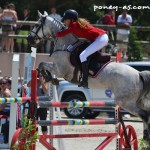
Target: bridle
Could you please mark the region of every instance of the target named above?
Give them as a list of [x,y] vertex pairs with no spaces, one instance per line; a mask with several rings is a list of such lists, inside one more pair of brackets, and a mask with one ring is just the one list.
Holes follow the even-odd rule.
[[[49,38],[49,36],[46,36],[44,33],[44,28],[43,30],[45,22],[45,21],[47,17],[46,15],[44,18],[43,16],[40,20],[40,26],[38,23],[34,25],[36,26],[33,27],[37,26],[37,29],[35,33],[33,30],[32,30],[29,35],[31,35],[31,33],[34,33],[35,36],[33,37],[35,41],[36,40],[40,40],[44,38]],[[42,30],[43,37],[40,37],[39,38],[38,33],[41,28]]]

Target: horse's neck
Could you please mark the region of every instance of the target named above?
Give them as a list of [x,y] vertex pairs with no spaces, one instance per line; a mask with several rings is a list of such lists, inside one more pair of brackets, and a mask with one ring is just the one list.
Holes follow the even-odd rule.
[[74,67],[71,65],[70,64],[69,58],[70,56],[69,52],[65,51],[58,51],[54,53],[53,54],[51,57],[51,59],[54,64],[52,70],[49,70],[58,77],[64,78],[68,80],[69,82],[72,78],[73,76],[73,73]]
[[74,44],[78,39],[73,36],[72,34],[69,34],[65,36],[57,39],[54,50],[65,50],[69,47],[67,46]]
[[49,26],[51,31],[52,31],[52,32],[56,37],[56,33],[62,30],[63,26],[63,24],[57,20],[51,17],[49,17],[48,20],[49,20],[49,24],[51,24],[51,26]]
[[[66,36],[58,38],[57,41],[56,45],[55,46],[55,50],[62,50],[66,49],[69,45],[75,43],[78,39],[77,37],[72,34],[67,34]],[[57,20],[50,17],[49,16],[49,20],[52,25],[50,28],[52,34],[56,37],[56,33],[60,31],[64,28],[64,25],[60,22]]]

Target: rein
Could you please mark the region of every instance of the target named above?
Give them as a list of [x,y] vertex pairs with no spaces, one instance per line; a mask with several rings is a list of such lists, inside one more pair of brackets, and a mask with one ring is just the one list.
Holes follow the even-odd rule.
[[[61,48],[61,50],[59,49],[51,51],[50,52],[50,57],[54,52],[63,51],[68,51],[66,52],[71,53],[70,49],[69,51],[68,48],[62,50]],[[72,47],[80,41],[79,40],[75,41],[72,45],[71,43],[71,47]],[[55,44],[54,43],[54,47],[57,43],[58,38],[54,39],[56,40],[53,40]],[[69,47],[69,46],[68,45],[68,47]]]

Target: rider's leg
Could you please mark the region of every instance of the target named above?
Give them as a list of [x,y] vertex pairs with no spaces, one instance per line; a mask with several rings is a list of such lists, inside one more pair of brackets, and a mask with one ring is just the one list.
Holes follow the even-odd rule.
[[79,87],[84,86],[82,87],[88,88],[88,63],[89,62],[86,61],[82,62],[82,72],[83,74],[81,84],[80,82]]
[[82,80],[79,86],[87,87],[88,85],[88,80],[87,82],[88,78],[88,68],[87,57],[99,50],[101,49],[108,44],[108,38],[107,34],[103,34],[105,35],[100,36],[90,45],[80,54],[80,60],[82,64],[83,79]]

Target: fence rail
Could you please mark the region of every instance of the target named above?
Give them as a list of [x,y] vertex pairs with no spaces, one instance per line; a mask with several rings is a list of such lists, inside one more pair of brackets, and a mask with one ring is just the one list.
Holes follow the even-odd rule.
[[[36,22],[37,24],[37,21],[23,21],[19,20],[15,22],[13,21],[0,21],[1,26],[2,25],[6,25],[16,23],[18,25],[29,25],[33,26]],[[121,29],[121,28],[124,29],[128,29],[131,27],[122,27],[115,25],[105,25],[93,24],[93,26],[100,28],[102,28],[106,30],[117,30],[118,28]],[[13,39],[22,38],[27,38],[27,36],[25,35],[16,35],[8,34],[10,35],[6,34],[0,34],[0,38],[4,37],[15,38]],[[150,32],[150,27],[142,26],[130,26],[133,27],[139,31]],[[135,41],[142,44],[150,44],[150,41]],[[116,43],[129,43],[126,41],[116,40]],[[47,39],[45,40],[50,40],[51,38]],[[112,42],[114,41],[109,41]]]
[[[36,23],[38,22],[36,21],[23,21],[19,20],[15,22],[13,21],[0,21],[0,24],[6,24],[4,25],[9,24],[16,23],[18,25],[31,25],[32,26]],[[131,27],[123,27],[115,25],[105,25],[95,24],[91,24],[94,26],[100,28],[107,29],[111,29],[115,30],[119,28],[129,29]],[[150,27],[144,26],[130,26],[133,27],[138,30],[141,31],[150,31]]]
[[[4,34],[0,34],[0,38],[4,37],[7,38],[7,37],[16,39],[19,38],[23,39],[28,37],[28,35],[18,35],[8,34],[10,35]],[[142,44],[150,44],[150,42],[148,41],[135,41]],[[128,41],[126,41],[116,40],[116,43],[128,43]],[[46,40],[51,40],[51,38],[43,38]],[[110,40],[110,42],[114,42],[112,41]],[[80,39],[81,39],[81,38],[80,37]]]
[[137,26],[123,27],[115,25],[105,25],[93,24],[93,26],[100,28],[113,30],[120,29],[130,29],[128,28],[133,27],[139,31],[150,31],[150,27],[142,26]]

